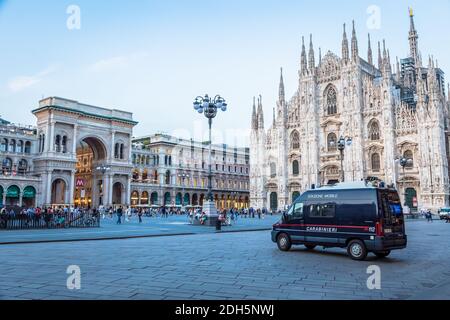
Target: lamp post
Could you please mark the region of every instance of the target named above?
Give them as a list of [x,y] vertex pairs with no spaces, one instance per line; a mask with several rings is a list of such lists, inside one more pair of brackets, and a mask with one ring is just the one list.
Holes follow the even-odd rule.
[[345,138],[341,136],[337,143],[337,147],[340,152],[341,173],[341,182],[345,182],[344,162],[344,151],[347,146],[349,147],[351,146],[353,142],[352,138],[346,137],[348,138]]
[[225,112],[227,109],[227,104],[224,98],[217,94],[214,99],[210,98],[207,94],[204,97],[198,96],[195,100],[193,104],[194,108],[197,112],[201,114],[203,113],[208,120],[209,130],[209,153],[208,176],[208,192],[206,201],[203,206],[203,210],[208,218],[208,224],[214,225],[216,223],[213,220],[217,219],[218,216],[213,197],[212,188],[212,121],[217,115],[219,109]]
[[[103,196],[105,193],[105,180],[104,178],[106,173],[110,171],[111,169],[112,168],[104,164],[97,166],[96,169],[96,170],[102,174],[102,186],[103,184],[102,191],[102,196],[100,199],[101,201],[99,201],[99,205],[104,205],[103,203]],[[112,200],[111,198],[110,200]]]

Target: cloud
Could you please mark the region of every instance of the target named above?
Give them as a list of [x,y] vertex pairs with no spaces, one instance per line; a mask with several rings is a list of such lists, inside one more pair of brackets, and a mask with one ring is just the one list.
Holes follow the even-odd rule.
[[94,63],[88,67],[89,70],[95,72],[101,72],[114,70],[128,66],[132,63],[140,59],[148,56],[148,53],[135,53],[130,55],[120,56],[113,57],[100,60]]
[[16,93],[20,92],[35,85],[39,83],[47,76],[51,74],[56,71],[56,66],[52,66],[34,75],[30,76],[18,76],[12,79],[8,82],[8,88],[11,92]]

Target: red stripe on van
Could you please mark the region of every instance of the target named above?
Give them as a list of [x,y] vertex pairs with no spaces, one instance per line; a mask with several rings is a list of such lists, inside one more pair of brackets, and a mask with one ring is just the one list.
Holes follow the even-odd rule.
[[321,225],[303,224],[281,224],[276,226],[281,227],[316,227],[333,228],[337,228],[356,229],[362,229],[366,231],[369,231],[369,227],[365,226],[345,226],[327,225]]

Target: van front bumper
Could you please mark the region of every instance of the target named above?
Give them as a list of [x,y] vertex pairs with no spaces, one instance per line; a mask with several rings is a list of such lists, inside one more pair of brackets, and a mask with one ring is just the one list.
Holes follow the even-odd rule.
[[373,240],[366,240],[365,242],[366,246],[369,251],[379,251],[396,250],[403,249],[407,247],[407,237],[406,235],[400,238],[395,238],[377,237]]

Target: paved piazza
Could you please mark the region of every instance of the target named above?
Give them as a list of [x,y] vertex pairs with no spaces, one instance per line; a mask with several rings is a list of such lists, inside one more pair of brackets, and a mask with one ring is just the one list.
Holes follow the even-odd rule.
[[[331,249],[308,252],[299,247],[288,253],[281,253],[272,242],[268,231],[229,233],[208,233],[185,236],[161,237],[121,240],[7,245],[0,246],[0,259],[2,266],[0,277],[0,299],[223,299],[432,299],[448,299],[450,295],[450,255],[448,249],[450,238],[450,225],[436,220],[432,225],[422,221],[410,221],[407,225],[410,242],[406,250],[395,252],[387,260],[378,260],[371,256],[367,262],[355,262],[348,258],[344,250]],[[367,267],[376,263],[382,270],[382,289],[371,291],[366,287]],[[71,291],[66,288],[66,270],[69,265],[78,265],[81,269],[81,290]]]

